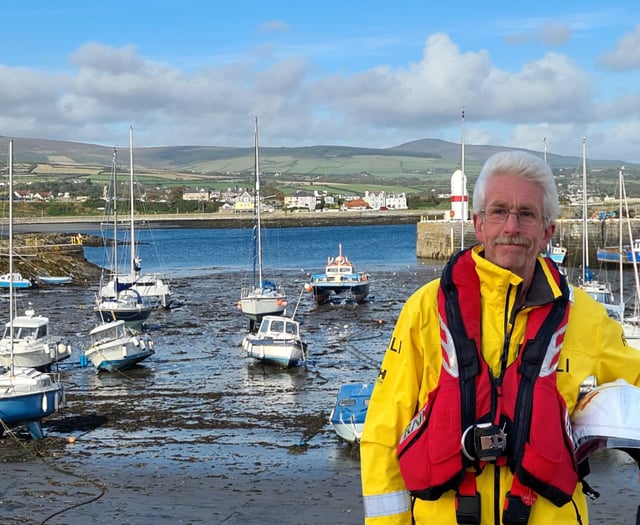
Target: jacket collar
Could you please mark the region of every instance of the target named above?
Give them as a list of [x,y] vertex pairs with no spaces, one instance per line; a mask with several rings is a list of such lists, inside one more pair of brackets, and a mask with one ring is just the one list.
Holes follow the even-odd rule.
[[[495,300],[502,303],[506,295],[516,287],[521,286],[523,279],[509,270],[501,267],[484,258],[484,247],[481,243],[472,248],[472,254],[481,283],[481,294],[490,301]],[[538,255],[532,282],[525,298],[523,306],[537,306],[551,302],[562,295],[559,285],[555,280],[542,256]]]

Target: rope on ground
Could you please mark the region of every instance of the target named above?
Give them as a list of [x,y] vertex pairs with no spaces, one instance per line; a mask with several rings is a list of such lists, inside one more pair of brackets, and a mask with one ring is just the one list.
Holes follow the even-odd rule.
[[103,497],[106,492],[106,486],[100,482],[86,476],[82,476],[53,464],[41,455],[29,449],[16,435],[0,417],[0,424],[8,436],[17,443],[20,447],[37,460],[42,462],[49,468],[62,474],[77,478],[96,487],[101,493],[89,499],[69,506],[47,516],[44,520],[40,522],[41,525],[45,524],[54,517],[74,509],[94,502]]

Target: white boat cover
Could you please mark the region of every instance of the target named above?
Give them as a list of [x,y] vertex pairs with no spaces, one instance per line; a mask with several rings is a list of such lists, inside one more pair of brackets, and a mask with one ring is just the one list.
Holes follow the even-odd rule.
[[581,462],[590,454],[599,448],[640,449],[640,388],[630,384],[621,379],[614,382],[603,384],[594,388],[581,399],[576,407],[572,418],[573,434],[577,461]]

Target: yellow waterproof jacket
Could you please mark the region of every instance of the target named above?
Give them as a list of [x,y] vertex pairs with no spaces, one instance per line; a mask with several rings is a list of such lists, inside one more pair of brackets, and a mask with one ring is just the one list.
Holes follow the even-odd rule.
[[[360,445],[362,482],[366,525],[412,524],[412,512],[417,525],[456,524],[453,492],[446,493],[436,501],[413,500],[406,489],[398,467],[396,448],[403,431],[416,412],[426,403],[429,393],[437,386],[442,362],[437,299],[439,280],[434,280],[421,288],[409,298],[400,314],[384,358],[369,406]],[[630,383],[640,386],[640,351],[627,345],[620,324],[607,316],[605,308],[579,289],[573,287],[568,324],[557,372],[558,389],[566,402],[569,413],[573,413],[582,381],[594,375],[599,385],[622,377]],[[500,355],[505,342],[505,333],[510,333],[508,364],[514,362],[517,351],[524,340],[527,317],[541,289],[557,298],[561,292],[549,276],[538,270],[524,308],[513,311],[521,277],[482,258],[480,245],[473,248],[473,257],[480,280],[482,332],[482,354],[497,377],[500,370]],[[477,478],[477,489],[481,496],[481,524],[500,524],[505,494],[511,485],[512,476],[508,468],[499,468],[490,463]],[[571,503],[559,508],[543,497],[538,498],[531,511],[529,525],[565,525],[578,523],[577,511],[584,525],[588,524],[586,500],[579,483]],[[465,290],[460,290],[460,300],[464,301]]]

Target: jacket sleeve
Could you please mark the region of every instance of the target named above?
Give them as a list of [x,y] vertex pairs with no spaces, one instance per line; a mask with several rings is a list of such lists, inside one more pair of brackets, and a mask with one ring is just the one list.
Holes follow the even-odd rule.
[[439,324],[437,313],[437,281],[433,281],[416,292],[407,302],[401,311],[385,354],[369,405],[360,445],[362,482],[366,525],[411,524],[411,501],[401,476],[396,455],[397,444],[406,426],[428,397],[428,392],[434,388],[440,371]]
[[574,334],[579,340],[583,353],[591,356],[594,369],[588,373],[595,375],[598,384],[610,382],[621,379],[640,387],[640,350],[629,345],[624,336],[623,328],[619,322],[609,317],[602,305],[589,297],[581,290],[575,290],[576,298],[576,319],[568,319],[577,330]]

